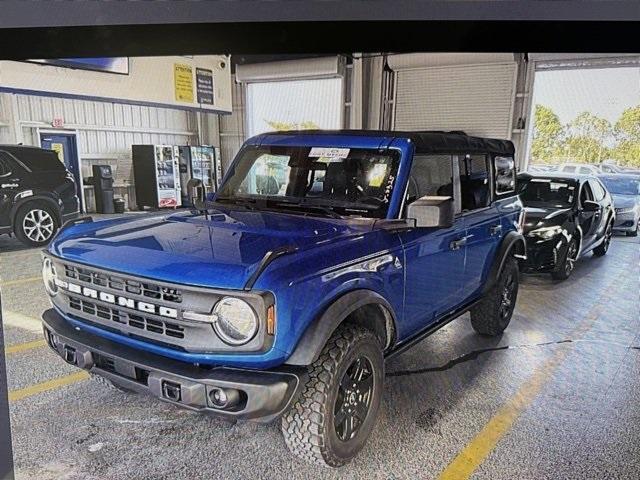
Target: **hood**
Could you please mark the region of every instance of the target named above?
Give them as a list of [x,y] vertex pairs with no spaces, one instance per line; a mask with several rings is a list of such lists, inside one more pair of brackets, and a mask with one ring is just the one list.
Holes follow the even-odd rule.
[[524,233],[527,233],[532,230],[547,226],[562,225],[565,221],[571,210],[570,208],[559,209],[551,207],[547,208],[537,207],[524,207],[525,214]]
[[640,202],[640,197],[633,195],[629,195],[611,194],[613,202],[614,208],[633,208],[636,204]]
[[302,216],[260,211],[220,211],[208,217],[188,212],[170,215],[143,215],[76,225],[63,230],[49,246],[49,251],[56,256],[87,265],[154,279],[197,286],[242,289],[247,281],[258,268],[264,256],[270,251],[286,247],[304,250],[320,244],[324,245],[355,235],[359,235],[372,230],[373,221],[353,221],[329,218]]

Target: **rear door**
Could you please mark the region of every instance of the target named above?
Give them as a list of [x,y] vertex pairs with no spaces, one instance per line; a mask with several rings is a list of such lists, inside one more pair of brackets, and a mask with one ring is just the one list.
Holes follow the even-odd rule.
[[[450,228],[416,228],[399,233],[405,252],[405,321],[401,327],[400,337],[412,334],[424,328],[444,314],[454,309],[461,301],[461,295],[464,284],[465,234],[464,221],[458,214]],[[419,198],[426,196],[454,196],[454,203],[459,194],[454,183],[454,170],[457,171],[456,156],[449,154],[427,155],[416,155],[412,164],[404,207]]]
[[493,177],[489,154],[468,154],[458,156],[459,165],[461,197],[462,201],[461,209],[466,231],[467,245],[465,268],[465,285],[463,295],[468,298],[476,293],[482,287],[484,275],[494,258],[502,232],[501,218],[495,204],[492,200],[493,190],[492,183]]
[[24,172],[13,160],[6,152],[0,151],[0,227],[6,227],[11,225],[11,219],[10,212],[13,206],[15,194],[20,191],[23,182]]

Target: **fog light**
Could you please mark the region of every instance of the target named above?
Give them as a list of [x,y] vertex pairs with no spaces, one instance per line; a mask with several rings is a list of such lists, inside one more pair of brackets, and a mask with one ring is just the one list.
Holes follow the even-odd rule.
[[222,409],[229,408],[237,404],[239,400],[239,394],[238,390],[232,389],[225,389],[217,387],[213,387],[209,392],[209,398],[211,403],[214,408]]

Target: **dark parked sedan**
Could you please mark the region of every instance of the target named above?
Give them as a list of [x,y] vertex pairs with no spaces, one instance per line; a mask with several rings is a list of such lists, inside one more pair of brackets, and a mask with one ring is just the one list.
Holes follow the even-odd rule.
[[527,260],[523,267],[525,272],[550,272],[554,279],[567,279],[574,269],[575,260],[592,251],[597,256],[605,255],[610,243],[615,216],[610,195],[597,178],[591,176],[560,174],[544,174],[534,175],[523,173],[518,176],[518,190],[525,209],[525,220],[524,231],[527,244]]

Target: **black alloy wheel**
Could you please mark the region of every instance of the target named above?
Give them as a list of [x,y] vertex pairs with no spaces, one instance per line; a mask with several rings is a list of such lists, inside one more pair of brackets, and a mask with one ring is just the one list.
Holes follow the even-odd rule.
[[567,246],[564,256],[564,260],[562,264],[558,265],[557,270],[552,272],[552,278],[559,280],[564,280],[568,278],[574,270],[577,259],[578,251],[578,243],[576,238],[572,238]]
[[515,306],[517,283],[516,277],[512,271],[507,271],[504,280],[503,287],[501,293],[500,305],[499,309],[500,323],[506,325],[510,319]]
[[346,371],[340,383],[334,409],[334,426],[337,437],[342,441],[351,440],[358,432],[369,412],[373,396],[374,384],[373,368],[369,359],[363,355],[353,361]]
[[610,221],[607,225],[603,241],[598,247],[594,249],[594,256],[604,256],[607,252],[609,248],[613,234],[613,222]]

